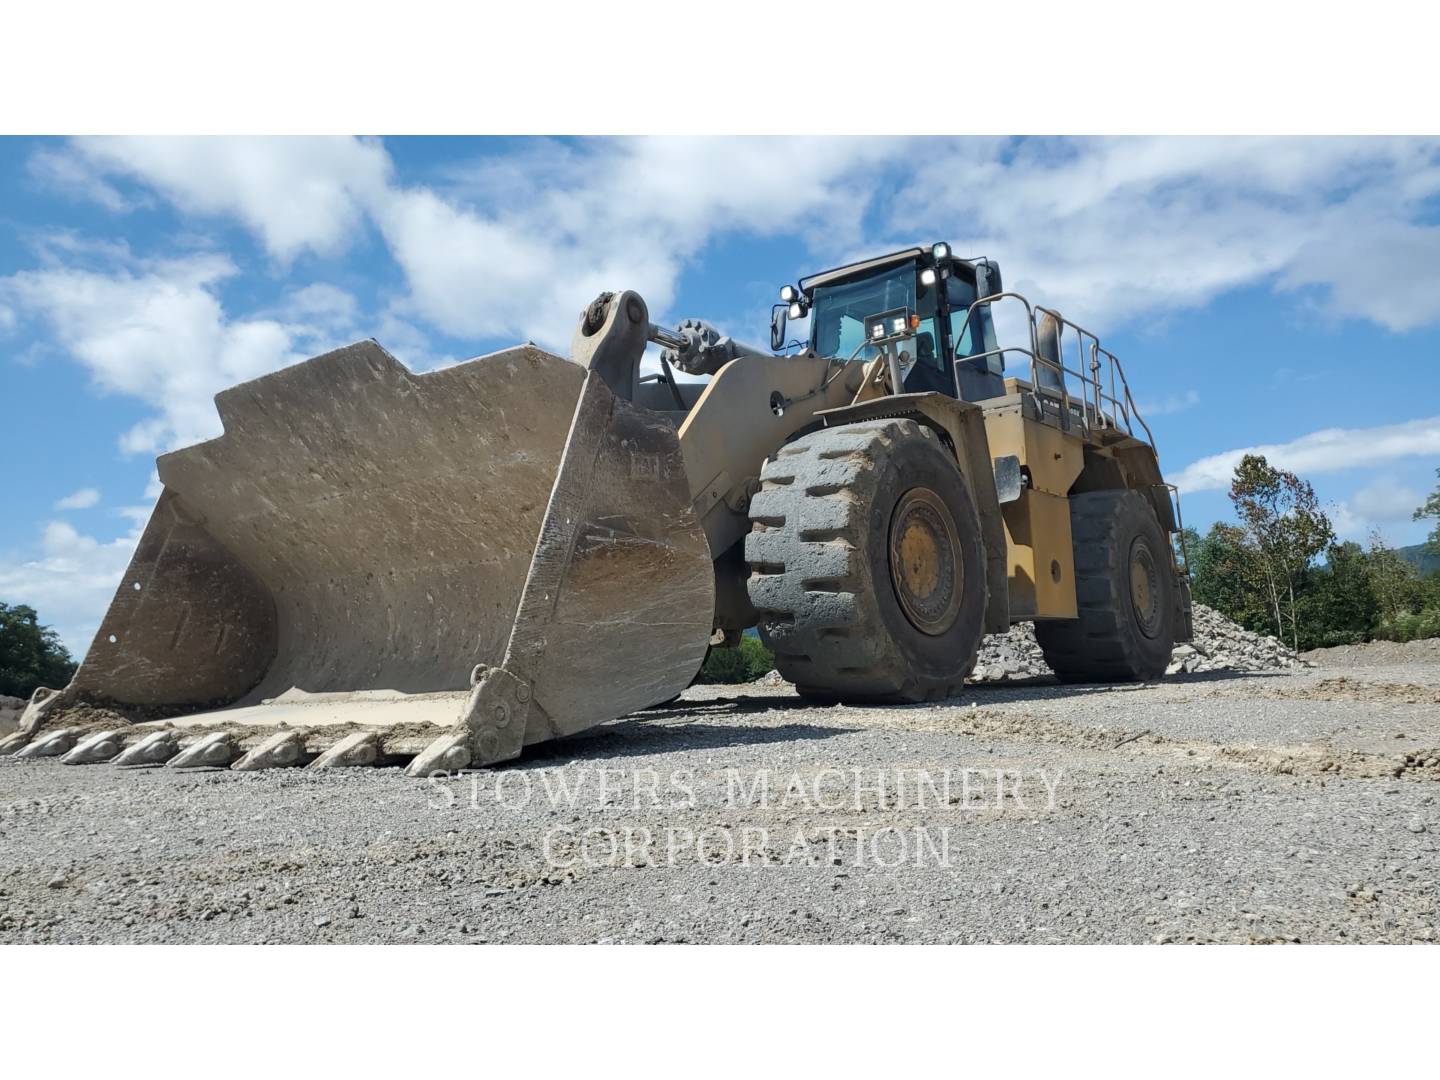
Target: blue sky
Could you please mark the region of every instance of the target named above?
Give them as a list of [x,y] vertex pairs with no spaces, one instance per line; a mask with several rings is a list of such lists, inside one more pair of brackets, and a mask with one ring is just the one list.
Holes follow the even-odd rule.
[[1186,521],[1202,528],[1227,513],[1223,480],[1240,452],[1255,446],[1312,480],[1344,537],[1362,539],[1376,527],[1394,544],[1420,541],[1425,528],[1409,520],[1440,466],[1440,142],[1385,139],[696,139],[0,139],[0,407],[5,418],[4,513],[0,515],[0,601],[33,604],[78,654],[86,648],[155,498],[154,455],[218,433],[210,397],[224,386],[371,335],[417,370],[531,339],[563,352],[579,309],[602,288],[638,288],[660,321],[703,316],[743,340],[764,342],[769,306],[779,284],[866,254],[945,239],[961,254],[989,254],[1013,287],[1093,328],[1125,363],[1170,475],[1184,486]]

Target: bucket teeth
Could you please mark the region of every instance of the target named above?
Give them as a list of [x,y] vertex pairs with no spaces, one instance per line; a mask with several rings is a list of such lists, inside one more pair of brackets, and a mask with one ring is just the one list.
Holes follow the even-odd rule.
[[228,766],[237,756],[238,751],[228,732],[219,731],[207,734],[183,749],[167,762],[167,767],[179,769]]
[[62,763],[72,765],[91,764],[109,761],[121,753],[123,746],[123,732],[118,730],[94,732],[79,742],[59,759]]
[[69,729],[63,729],[43,733],[14,754],[18,758],[28,758],[51,757],[66,754],[76,745],[77,733]]
[[405,770],[406,776],[426,778],[438,773],[458,772],[470,766],[473,757],[470,747],[470,733],[467,727],[456,731],[448,732],[436,739],[417,756]]
[[356,732],[344,738],[324,752],[311,763],[310,767],[315,769],[370,766],[376,764],[380,754],[380,735],[376,732]]
[[114,760],[114,764],[121,766],[142,765],[162,765],[179,752],[178,738],[173,730],[158,730],[146,736],[120,753]]
[[306,752],[304,736],[299,731],[280,731],[269,737],[245,754],[230,767],[235,770],[248,771],[275,768],[293,767],[302,764]]

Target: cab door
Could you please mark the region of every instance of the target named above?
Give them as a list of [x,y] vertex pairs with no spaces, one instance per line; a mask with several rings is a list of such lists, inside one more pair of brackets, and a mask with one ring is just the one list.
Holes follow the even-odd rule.
[[[1002,358],[994,355],[983,360],[968,359],[998,348],[989,305],[970,311],[977,297],[977,289],[973,268],[956,265],[944,279],[941,300],[942,324],[946,338],[946,350],[953,358],[961,398],[970,402],[1004,395]],[[953,397],[956,391],[953,384],[950,392]]]

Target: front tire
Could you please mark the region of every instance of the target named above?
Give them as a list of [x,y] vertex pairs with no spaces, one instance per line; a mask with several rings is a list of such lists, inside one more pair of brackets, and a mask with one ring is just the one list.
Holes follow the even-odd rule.
[[745,543],[750,601],[760,613],[759,633],[775,654],[778,671],[806,697],[855,702],[911,702],[940,699],[959,692],[976,659],[988,598],[979,515],[953,457],[933,430],[906,419],[886,419],[824,429],[787,444],[765,464],[750,510],[752,529]]
[[1148,502],[1137,491],[1096,491],[1070,497],[1078,618],[1071,620],[1037,620],[1034,631],[1047,663],[1063,682],[1113,682],[1150,681],[1162,677],[1170,661],[1175,641],[1176,586],[1167,540]]

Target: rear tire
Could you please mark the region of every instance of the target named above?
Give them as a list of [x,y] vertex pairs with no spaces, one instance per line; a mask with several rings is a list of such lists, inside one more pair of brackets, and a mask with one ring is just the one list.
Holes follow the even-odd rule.
[[1079,618],[1072,620],[1036,620],[1034,632],[1048,664],[1063,682],[1151,681],[1163,675],[1170,661],[1175,639],[1175,580],[1166,539],[1148,502],[1137,491],[1097,491],[1073,496],[1070,501],[1076,584]]
[[953,457],[932,430],[906,419],[885,419],[820,430],[788,444],[765,464],[750,510],[752,530],[745,542],[750,600],[760,614],[758,632],[775,655],[777,670],[805,696],[831,701],[910,702],[939,699],[959,692],[976,659],[988,597],[983,544],[977,510]]

